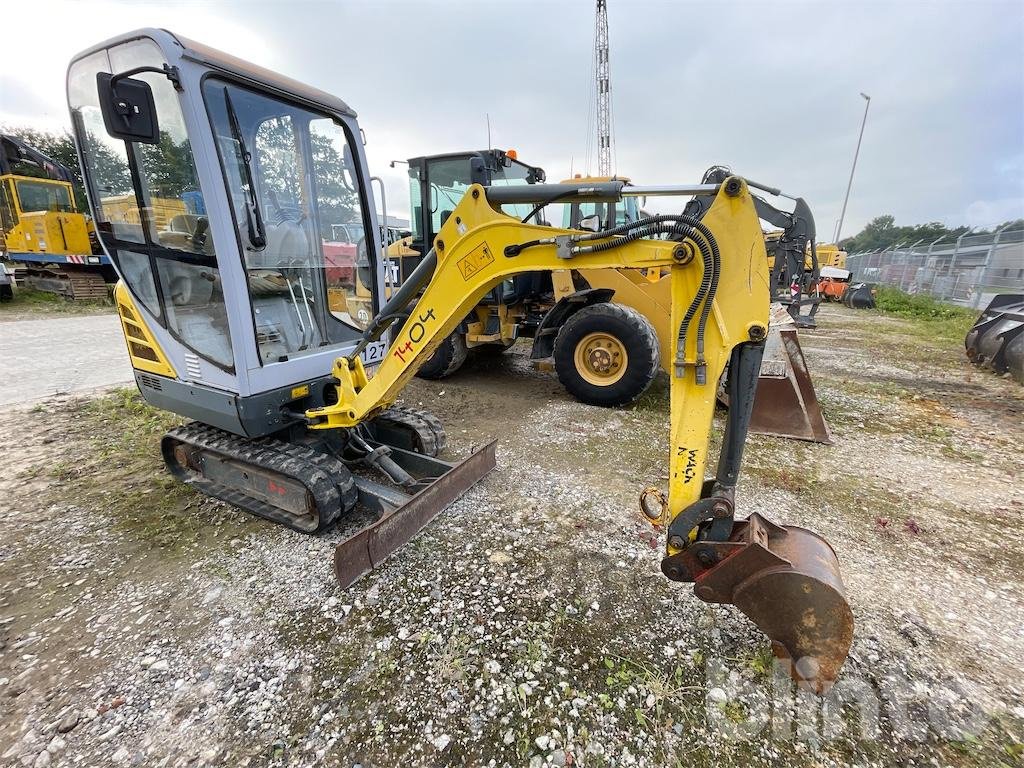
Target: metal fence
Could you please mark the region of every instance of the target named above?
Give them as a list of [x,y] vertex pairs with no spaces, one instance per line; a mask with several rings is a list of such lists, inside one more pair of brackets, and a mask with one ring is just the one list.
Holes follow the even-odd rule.
[[852,272],[852,280],[890,285],[908,293],[927,293],[939,299],[974,308],[985,307],[994,295],[1002,293],[1024,293],[1024,229],[1001,229],[991,233],[981,234],[966,233],[957,237],[945,237],[933,242],[896,243],[891,247],[877,251],[849,254],[846,268]]

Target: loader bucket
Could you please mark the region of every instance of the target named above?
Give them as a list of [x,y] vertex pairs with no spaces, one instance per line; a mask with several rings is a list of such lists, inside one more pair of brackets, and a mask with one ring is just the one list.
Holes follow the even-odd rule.
[[737,523],[730,540],[735,549],[719,563],[696,578],[695,595],[708,602],[731,603],[753,621],[771,640],[775,656],[790,663],[790,672],[799,685],[818,694],[826,693],[834,682],[848,654],[853,635],[853,615],[845,597],[837,556],[827,541],[810,531],[796,526],[777,526],[756,513],[747,520]]
[[820,408],[795,327],[770,326],[756,392],[749,430],[754,433],[831,444],[831,435]]

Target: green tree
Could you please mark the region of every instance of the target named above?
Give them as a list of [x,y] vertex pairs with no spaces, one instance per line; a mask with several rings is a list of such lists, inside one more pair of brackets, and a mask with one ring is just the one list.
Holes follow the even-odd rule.
[[[89,210],[74,140],[69,131],[55,133],[24,126],[1,126],[0,132],[14,137],[46,155],[70,171],[73,179],[72,183],[77,207],[83,212]],[[98,187],[111,194],[125,194],[131,190],[126,160],[90,133],[86,136],[90,149],[90,155],[93,159],[93,174]],[[17,169],[22,175],[45,176],[43,172],[30,166]]]
[[183,139],[181,143],[176,143],[167,131],[161,131],[158,144],[140,144],[145,177],[151,193],[154,197],[177,198],[188,189],[199,189],[195,175],[190,145],[187,139]]
[[[0,132],[20,140],[69,169],[72,175],[74,193],[79,209],[84,210],[86,206],[86,199],[74,141],[69,132],[53,133],[22,126],[1,126]],[[45,177],[45,173],[40,169],[28,165],[18,168],[18,174],[36,177]]]
[[954,239],[968,230],[965,226],[951,228],[939,222],[933,222],[910,226],[896,226],[894,216],[886,214],[874,218],[855,236],[842,240],[841,244],[848,252],[852,253],[881,250],[891,247],[899,243],[908,244],[917,243],[928,244],[940,238]]

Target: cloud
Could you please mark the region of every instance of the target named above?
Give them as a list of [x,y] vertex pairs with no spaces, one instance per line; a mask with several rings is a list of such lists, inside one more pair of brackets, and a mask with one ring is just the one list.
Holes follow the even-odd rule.
[[[747,2],[740,4],[609,0],[617,171],[645,184],[694,182],[710,164],[724,163],[753,178],[805,196],[815,210],[820,234],[830,236],[839,214],[863,112],[862,90],[873,96],[843,232],[852,233],[877,214],[890,213],[906,224],[940,219],[956,225],[969,216],[1024,216],[1021,166],[1024,149],[1024,3]],[[488,114],[494,146],[519,149],[521,159],[545,167],[553,181],[585,168],[594,4],[579,2],[235,2],[19,4],[5,11],[5,22],[19,29],[46,17],[49,44],[43,57],[31,36],[12,36],[0,82],[0,120],[65,121],[63,71],[73,52],[113,34],[140,26],[163,26],[337,94],[357,109],[367,136],[371,171],[386,178],[392,213],[408,209],[404,167],[389,168],[392,159],[486,146]]]

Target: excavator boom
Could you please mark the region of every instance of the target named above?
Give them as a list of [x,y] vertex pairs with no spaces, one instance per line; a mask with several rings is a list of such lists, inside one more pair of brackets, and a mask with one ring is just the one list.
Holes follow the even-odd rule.
[[[792,660],[794,677],[818,692],[828,688],[845,659],[852,638],[853,618],[845,599],[837,559],[829,544],[808,530],[780,527],[756,515],[744,522],[734,519],[735,493],[769,321],[769,274],[755,202],[742,178],[731,177],[718,184],[675,189],[711,198],[702,217],[656,216],[595,234],[526,224],[499,212],[503,202],[543,202],[555,198],[610,199],[623,194],[622,183],[612,182],[568,191],[555,185],[500,189],[472,186],[436,237],[433,249],[365,331],[364,343],[371,343],[400,320],[386,358],[371,378],[356,353],[335,362],[336,403],[306,411],[313,429],[351,428],[391,405],[411,376],[478,301],[499,282],[519,273],[560,269],[652,268],[670,270],[672,327],[678,329],[672,353],[668,498],[650,489],[641,500],[642,511],[653,522],[667,525],[669,535],[663,570],[670,579],[694,583],[697,596],[709,602],[733,603],[769,635],[779,656]],[[729,378],[731,409],[716,473],[706,472],[717,384],[727,365],[733,366]],[[339,544],[334,558],[338,574],[366,570],[368,542],[362,533]],[[394,551],[432,518],[419,508],[404,525],[398,512],[387,521],[388,552]],[[675,235],[676,241],[647,239],[659,234]]]

